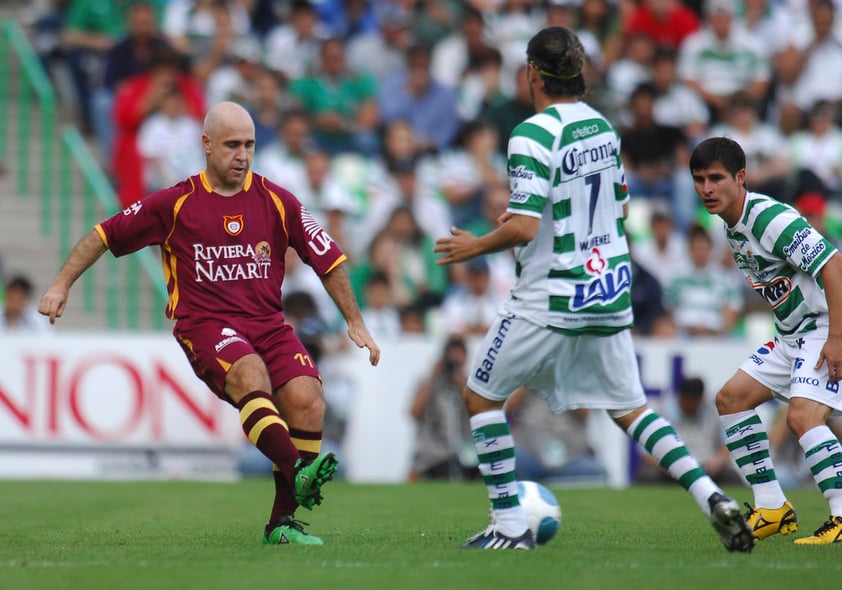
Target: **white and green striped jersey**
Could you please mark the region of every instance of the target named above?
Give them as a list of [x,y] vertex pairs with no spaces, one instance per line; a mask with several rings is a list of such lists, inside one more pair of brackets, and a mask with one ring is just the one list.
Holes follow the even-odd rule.
[[742,216],[738,223],[725,231],[737,265],[744,274],[752,288],[772,305],[777,329],[784,336],[801,333],[828,326],[828,308],[820,272],[824,265],[837,250],[792,207],[763,194],[747,192]]
[[529,118],[514,129],[508,144],[508,171],[511,193],[508,212],[541,218],[540,232],[531,242],[516,248],[516,283],[503,309],[537,324],[570,333],[612,334],[630,327],[633,321],[630,297],[631,271],[628,248],[623,227],[623,206],[628,200],[620,154],[620,139],[610,123],[598,112],[584,102],[556,104]]

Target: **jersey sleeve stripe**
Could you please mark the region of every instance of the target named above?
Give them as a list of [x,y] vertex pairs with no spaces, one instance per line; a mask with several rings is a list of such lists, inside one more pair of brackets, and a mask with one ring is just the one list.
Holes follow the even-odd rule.
[[787,258],[784,249],[787,246],[792,243],[797,231],[808,229],[809,227],[805,219],[799,217],[795,219],[783,230],[778,238],[775,242],[772,250],[774,254],[783,258]]
[[758,241],[762,241],[763,235],[767,228],[777,216],[788,211],[785,206],[778,204],[773,204],[758,214],[751,228],[751,233]]
[[549,181],[550,179],[549,169],[546,165],[531,157],[525,155],[513,153],[508,160],[508,168],[510,171],[522,167],[526,170],[531,172],[539,178]]
[[106,248],[110,248],[109,247],[108,239],[103,229],[101,224],[97,224],[94,229],[96,230],[99,235],[101,240],[102,240],[103,244]]
[[521,202],[510,202],[508,208],[514,211],[521,211],[540,214],[542,213],[546,202],[545,198],[538,195],[529,195],[525,201]]
[[533,123],[527,121],[517,126],[512,133],[512,139],[525,138],[533,140],[547,150],[551,150],[556,137],[547,130]]

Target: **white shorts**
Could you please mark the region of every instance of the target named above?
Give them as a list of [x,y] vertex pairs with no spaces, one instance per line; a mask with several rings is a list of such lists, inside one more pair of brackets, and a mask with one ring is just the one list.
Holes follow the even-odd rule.
[[573,336],[554,331],[513,316],[499,316],[478,346],[468,381],[468,387],[482,397],[492,401],[504,401],[521,385],[533,390],[546,400],[551,411],[557,414],[570,409],[583,408],[614,410],[633,410],[646,404],[646,398],[640,380],[637,360],[629,330],[606,336],[587,335]]
[[802,397],[816,401],[838,411],[842,411],[842,401],[839,394],[840,382],[829,382],[826,362],[817,372],[814,368],[827,337],[827,329],[818,329],[805,334],[783,337],[775,336],[774,340],[763,345],[741,365],[740,369],[770,390],[775,398],[786,401],[794,397]]

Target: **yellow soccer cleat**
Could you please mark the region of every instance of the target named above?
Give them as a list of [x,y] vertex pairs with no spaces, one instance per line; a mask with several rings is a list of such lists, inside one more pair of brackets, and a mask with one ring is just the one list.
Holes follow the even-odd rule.
[[806,545],[816,545],[838,543],[842,543],[842,517],[838,516],[831,516],[829,520],[824,523],[812,536],[798,539],[795,540],[795,544]]
[[758,540],[767,538],[777,533],[784,535],[795,532],[798,525],[798,519],[793,507],[787,500],[781,507],[776,509],[764,508],[757,508],[750,506],[747,502],[745,505],[747,509],[745,516],[746,521],[754,536]]

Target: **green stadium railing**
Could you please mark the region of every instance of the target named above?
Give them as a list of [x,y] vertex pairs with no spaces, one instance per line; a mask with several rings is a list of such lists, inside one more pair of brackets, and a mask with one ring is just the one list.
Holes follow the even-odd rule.
[[[19,198],[31,195],[30,179],[36,175],[40,180],[40,223],[43,234],[57,239],[59,255],[62,261],[72,248],[75,232],[88,231],[101,219],[118,211],[120,207],[110,182],[78,131],[72,126],[57,127],[57,108],[56,93],[44,67],[21,27],[14,19],[0,20],[0,162],[9,162],[10,120],[15,122],[16,188]],[[97,286],[94,268],[82,277],[83,304],[86,311],[92,314],[104,310],[106,328],[113,330],[164,329],[163,309],[167,298],[160,262],[150,250],[143,250],[118,261],[108,255],[104,293]],[[142,323],[143,310],[149,310],[147,321]],[[141,305],[141,296],[149,297],[148,305]],[[35,132],[39,140],[37,147],[32,144]],[[56,146],[60,146],[57,163],[55,156]]]
[[[17,171],[17,190],[19,197],[28,194],[32,168],[30,160],[34,125],[37,115],[41,142],[38,165],[47,173],[54,166],[54,153],[56,122],[56,94],[41,61],[18,23],[10,18],[0,22],[0,159],[6,160],[8,153],[9,130],[8,125],[13,99],[16,106],[15,111],[17,152],[19,156]],[[49,234],[52,229],[52,218],[49,214],[54,186],[54,175],[45,173],[40,175],[41,221],[44,232]],[[12,55],[17,58],[19,76],[12,77]],[[38,104],[37,112],[33,112],[33,100]],[[17,84],[12,88],[12,79],[17,79]]]

